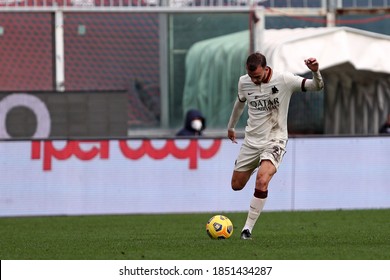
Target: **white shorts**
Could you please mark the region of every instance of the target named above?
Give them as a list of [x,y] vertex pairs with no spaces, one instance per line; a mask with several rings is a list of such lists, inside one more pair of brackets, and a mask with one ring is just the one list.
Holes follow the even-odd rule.
[[285,148],[288,141],[280,140],[272,140],[260,148],[249,146],[245,140],[242,145],[234,167],[234,171],[247,171],[256,169],[260,165],[261,161],[266,160],[270,160],[273,164],[277,171],[279,166],[282,161],[283,157],[286,152]]

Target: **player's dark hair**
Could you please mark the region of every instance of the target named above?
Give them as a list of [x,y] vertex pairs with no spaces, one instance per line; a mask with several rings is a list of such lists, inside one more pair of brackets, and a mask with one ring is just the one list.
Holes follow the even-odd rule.
[[254,53],[252,53],[252,54],[248,56],[246,64],[248,70],[251,71],[255,71],[259,65],[260,66],[263,68],[265,68],[267,64],[266,57],[262,54],[258,52]]

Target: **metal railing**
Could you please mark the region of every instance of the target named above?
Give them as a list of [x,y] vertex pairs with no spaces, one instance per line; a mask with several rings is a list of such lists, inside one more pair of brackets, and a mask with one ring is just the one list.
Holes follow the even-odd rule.
[[341,1],[341,0],[304,0],[0,0],[0,8],[35,7],[47,8],[50,7],[96,7],[94,8],[102,7],[106,8],[113,7],[147,7],[151,8],[170,7],[233,7],[259,5],[269,8],[326,8],[329,1],[329,5],[332,4],[340,8],[345,7],[359,8],[388,7],[390,0],[377,1],[373,0],[364,1],[350,0]]
[[331,7],[336,8],[390,8],[390,0],[370,0],[366,1],[348,0],[0,0],[0,10],[17,9],[15,10],[36,8],[41,9],[79,9],[83,8],[90,9],[125,8],[136,9],[165,9],[180,8],[184,9],[211,8],[244,8],[250,6],[262,6],[266,8],[303,8],[307,9],[314,8],[327,10]]

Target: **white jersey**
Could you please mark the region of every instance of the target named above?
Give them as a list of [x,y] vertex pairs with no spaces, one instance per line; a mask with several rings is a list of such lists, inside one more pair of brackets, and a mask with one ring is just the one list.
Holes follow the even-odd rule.
[[288,137],[287,124],[287,120],[289,104],[293,92],[300,91],[305,79],[302,77],[294,75],[291,73],[283,73],[273,72],[271,78],[268,83],[262,83],[259,85],[254,84],[248,75],[244,75],[240,77],[238,85],[238,97],[241,102],[246,102],[248,107],[248,114],[249,116],[245,130],[247,143],[251,146],[257,147],[265,144],[272,140],[281,141],[287,141]]

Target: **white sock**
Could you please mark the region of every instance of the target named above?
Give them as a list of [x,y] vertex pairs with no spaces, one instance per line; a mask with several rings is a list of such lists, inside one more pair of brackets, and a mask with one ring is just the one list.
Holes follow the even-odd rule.
[[244,227],[243,230],[248,229],[251,233],[254,226],[262,211],[264,206],[267,199],[268,198],[260,199],[262,198],[253,197],[250,204],[250,210],[249,208],[247,219]]

